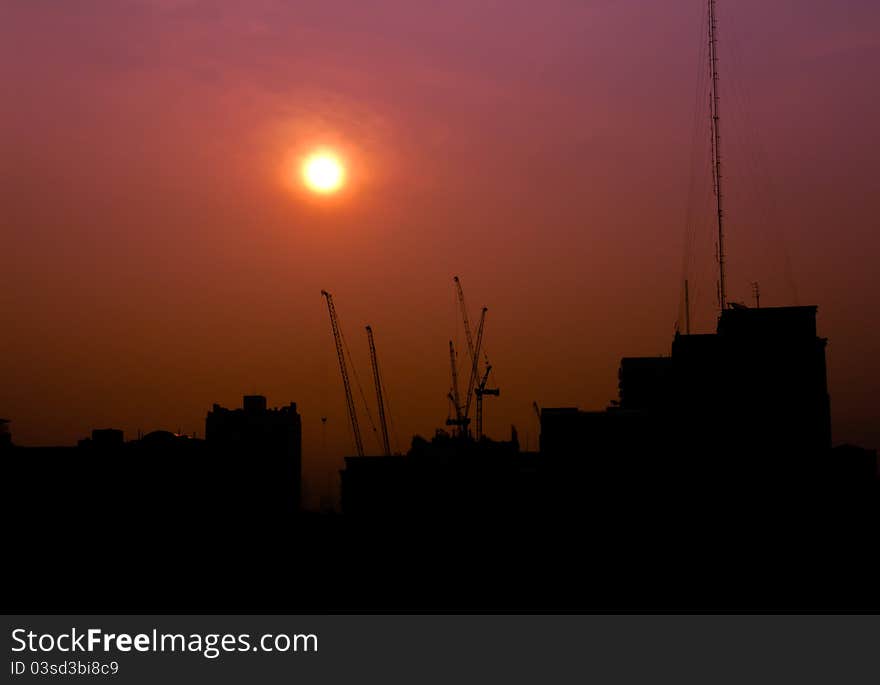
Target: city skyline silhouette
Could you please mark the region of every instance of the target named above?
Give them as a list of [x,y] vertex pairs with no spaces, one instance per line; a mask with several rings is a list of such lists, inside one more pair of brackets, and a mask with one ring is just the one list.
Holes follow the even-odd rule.
[[[449,337],[464,346],[448,279],[459,273],[468,285],[474,317],[483,303],[491,307],[485,342],[506,392],[493,400],[486,429],[503,438],[513,424],[536,445],[532,403],[600,409],[615,397],[619,357],[665,354],[679,314],[694,143],[707,150],[706,100],[696,105],[705,2],[662,7],[574,3],[538,12],[522,4],[504,8],[394,3],[374,14],[352,6],[348,17],[365,28],[356,37],[323,8],[224,5],[213,13],[197,3],[136,3],[125,11],[94,3],[81,10],[8,4],[3,43],[16,105],[4,113],[5,164],[3,307],[14,328],[0,339],[0,411],[21,444],[74,444],[94,427],[201,432],[205,412],[214,402],[233,407],[243,393],[263,393],[273,405],[296,400],[305,412],[306,469],[329,479],[350,449],[320,289],[333,291],[351,337],[371,323],[381,337],[384,371],[401,436],[428,434],[446,417]],[[829,380],[836,441],[879,447],[880,431],[871,400],[880,380],[872,351],[880,347],[877,328],[868,323],[876,310],[870,142],[858,132],[880,111],[869,88],[873,44],[860,28],[872,24],[873,6],[855,2],[846,13],[812,3],[791,15],[783,4],[720,4],[725,146],[730,298],[751,304],[751,281],[760,282],[764,306],[817,304],[821,335],[829,338]],[[322,141],[348,152],[352,185],[331,201],[317,202],[277,181],[289,151]],[[703,221],[690,263],[694,331],[714,331],[716,296],[709,168],[700,152],[692,212]],[[314,457],[322,448],[321,416],[327,417],[327,470]],[[367,350],[354,343],[360,374],[369,375]]]
[[874,145],[863,128],[880,113],[880,99],[870,88],[880,41],[862,28],[880,20],[880,10],[863,0],[846,5],[695,1],[660,8],[629,1],[473,4],[384,1],[375,11],[351,0],[334,9],[273,1],[138,0],[124,7],[92,0],[78,9],[14,1],[4,8],[0,43],[12,105],[0,115],[5,154],[0,363],[0,430],[6,534],[24,561],[15,569],[16,603],[70,608],[89,595],[103,608],[209,607],[287,609],[731,609],[880,607],[870,556],[880,515],[876,456],[880,439],[876,259]]
[[[824,338],[816,336],[816,307],[753,308],[737,305],[723,311],[715,334],[675,334],[671,356],[621,359],[618,399],[603,411],[536,406],[541,425],[539,451],[522,450],[514,427],[508,442],[476,436],[461,422],[427,440],[415,435],[405,454],[347,456],[339,478],[341,513],[303,509],[301,418],[296,404],[271,409],[263,396],[245,395],[239,408],[212,407],[206,417],[204,439],[156,430],[126,442],[122,430],[96,429],[76,447],[16,448],[3,424],[4,529],[10,545],[23,558],[10,573],[18,593],[7,607],[75,608],[85,593],[103,609],[162,607],[203,611],[220,601],[225,610],[499,610],[707,609],[722,610],[812,607],[823,610],[877,607],[871,538],[880,520],[877,451],[850,446],[832,448]],[[72,554],[79,560],[60,577],[52,559]],[[692,575],[700,565],[714,570]]]

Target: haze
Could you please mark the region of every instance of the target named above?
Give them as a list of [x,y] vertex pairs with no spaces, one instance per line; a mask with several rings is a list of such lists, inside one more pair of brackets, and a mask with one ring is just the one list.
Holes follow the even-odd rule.
[[[537,424],[530,404],[603,408],[615,395],[620,356],[668,353],[679,310],[703,0],[651,3],[635,1],[360,2],[188,1],[65,3],[5,0],[0,9],[0,62],[6,105],[0,113],[3,266],[0,272],[0,410],[19,444],[71,444],[96,427],[201,432],[212,402],[238,407],[242,393],[265,393],[273,406],[296,400],[303,416],[307,495],[314,501],[327,492],[342,455],[352,451],[322,288],[332,292],[367,395],[371,397],[364,324],[374,328],[400,450],[415,433],[430,435],[447,418],[448,338],[462,339],[451,276],[460,274],[473,316],[489,306],[485,341],[502,395],[486,403],[487,432],[501,439],[515,423],[523,443],[535,448]],[[819,304],[820,335],[827,336],[834,441],[880,446],[875,394],[880,387],[876,215],[880,61],[879,6],[867,0],[720,1],[730,299],[750,302],[750,281],[761,281],[762,305]],[[351,184],[330,202],[316,200],[280,181],[289,159],[316,146],[339,150],[351,171]],[[710,224],[697,258],[695,326],[712,327],[714,275]]]

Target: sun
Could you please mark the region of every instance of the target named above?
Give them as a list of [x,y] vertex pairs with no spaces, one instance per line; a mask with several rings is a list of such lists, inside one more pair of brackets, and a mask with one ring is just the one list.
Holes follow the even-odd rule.
[[339,158],[331,152],[321,151],[312,154],[306,158],[302,166],[302,177],[305,184],[312,192],[323,194],[332,194],[339,190],[345,183],[345,169]]

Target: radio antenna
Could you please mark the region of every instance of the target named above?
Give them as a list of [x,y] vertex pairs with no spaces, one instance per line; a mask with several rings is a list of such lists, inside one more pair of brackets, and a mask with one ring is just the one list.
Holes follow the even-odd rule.
[[727,303],[725,268],[725,253],[724,246],[722,176],[721,169],[719,96],[718,83],[718,69],[716,0],[708,0],[709,20],[709,57],[711,74],[710,115],[711,113],[713,175],[717,215],[717,256],[719,271],[718,294],[720,310],[726,309]]

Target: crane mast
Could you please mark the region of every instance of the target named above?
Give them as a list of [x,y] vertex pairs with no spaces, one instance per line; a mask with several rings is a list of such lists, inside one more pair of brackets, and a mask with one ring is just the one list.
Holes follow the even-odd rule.
[[376,392],[381,432],[382,444],[385,456],[390,456],[391,452],[382,387],[379,370],[377,357],[373,333],[371,326],[366,326],[373,375]]
[[458,276],[453,276],[465,331],[471,365],[467,392],[462,415],[466,422],[469,416],[471,404],[478,378],[478,366],[482,335],[487,308],[483,306],[475,342],[471,329],[462,285]]
[[455,407],[458,420],[461,418],[461,408],[458,385],[457,362],[456,354],[453,342],[451,339],[449,342],[449,349],[451,369],[452,385],[452,397]]
[[[479,374],[479,360],[487,308],[482,308],[475,341],[471,329],[463,290],[459,277],[454,275],[454,281],[466,336],[468,347],[470,366],[467,393],[462,407],[457,392],[457,382],[453,382],[456,388],[453,402],[458,409],[457,421],[463,433],[467,435],[472,398],[476,398],[476,439],[481,439],[483,435],[483,409],[482,402],[485,395],[499,395],[499,390],[495,388],[486,388],[491,367],[487,359],[485,372],[481,380]],[[453,378],[457,377],[456,369],[453,369]]]
[[453,340],[449,340],[449,346],[452,386],[448,396],[453,405],[455,413],[455,419],[448,418],[445,424],[449,425],[458,426],[459,435],[466,435],[466,427],[469,422],[467,418],[463,416],[462,411],[458,386],[457,360]]
[[326,298],[337,355],[344,387],[347,406],[352,431],[358,456],[364,456],[364,451],[358,423],[346,364],[343,344],[337,316],[331,294],[323,289],[320,293]]
[[458,299],[462,314],[469,355],[472,360],[478,354],[475,350],[474,343],[468,317],[466,305],[462,287],[458,276],[454,276],[454,282],[456,287]]
[[473,347],[473,353],[471,359],[472,364],[469,380],[464,412],[464,417],[468,419],[471,403],[471,399],[473,395],[478,374],[478,364],[481,345],[487,308],[483,307],[478,328],[476,340]]
[[486,388],[486,386],[492,366],[487,363],[484,374],[474,392],[476,397],[476,434],[477,440],[481,440],[483,436],[483,396],[488,395],[498,396],[501,391],[497,388]]

